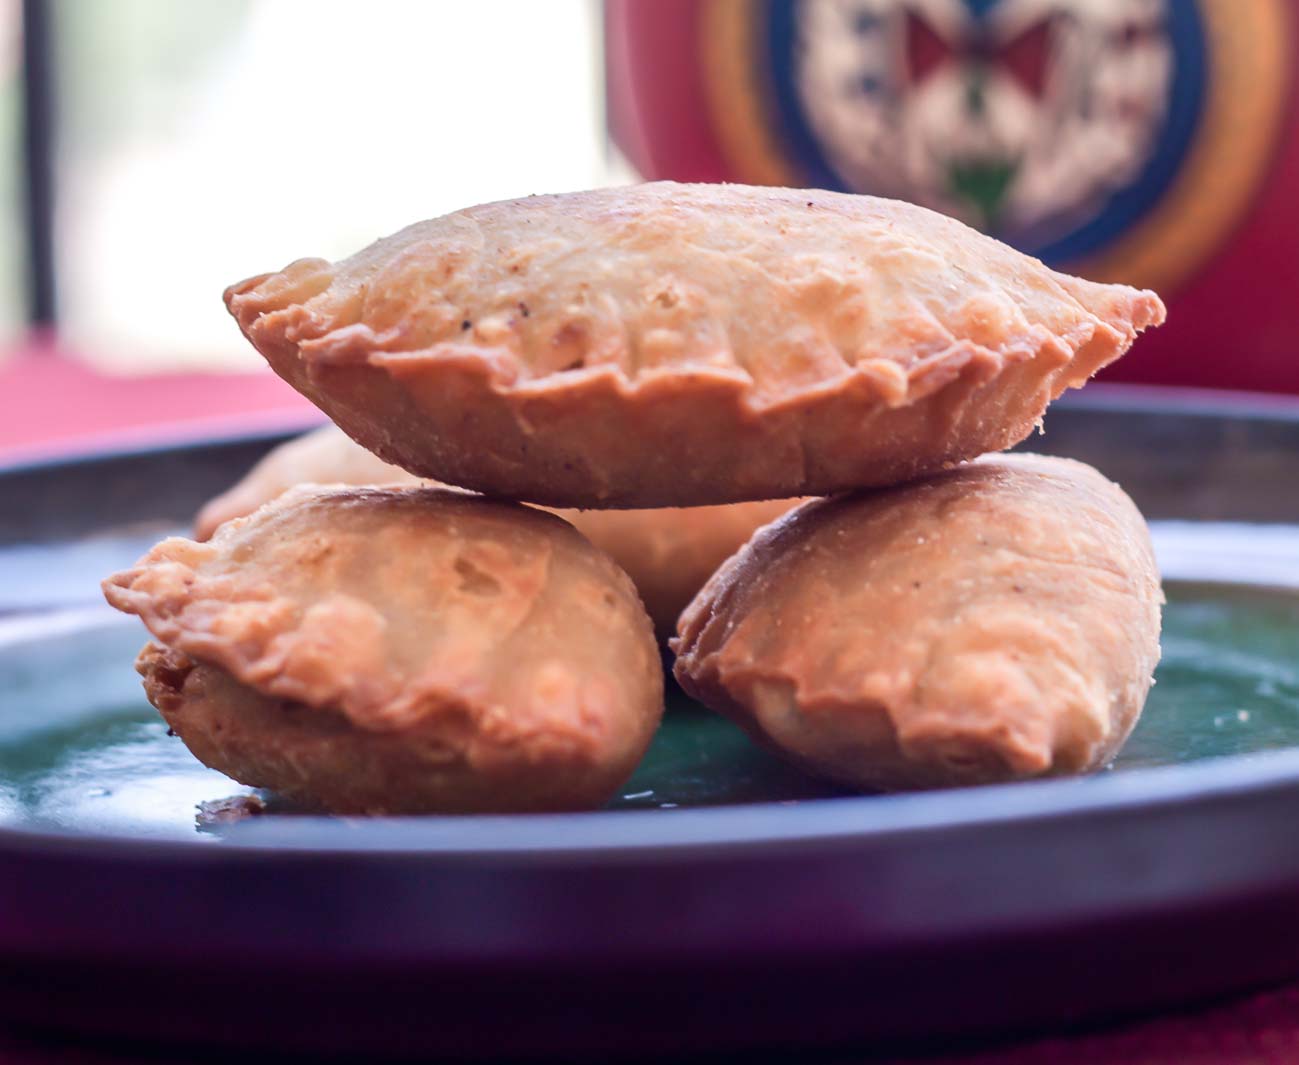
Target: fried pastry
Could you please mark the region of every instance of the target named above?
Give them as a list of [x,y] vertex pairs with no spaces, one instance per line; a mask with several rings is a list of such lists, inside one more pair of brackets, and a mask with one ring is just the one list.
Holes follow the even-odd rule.
[[194,536],[201,541],[209,540],[223,522],[248,515],[294,486],[336,484],[355,486],[398,485],[412,487],[428,483],[401,469],[388,464],[356,444],[333,425],[325,425],[274,447],[232,486],[206,503],[194,518]]
[[555,510],[607,554],[631,577],[661,639],[666,640],[674,633],[679,616],[721,564],[740,548],[756,530],[783,514],[802,500],[768,500],[711,506],[633,510]]
[[1124,353],[1140,330],[1163,321],[1164,307],[1154,293],[1067,277],[952,219],[907,203],[829,192],[723,185],[651,184],[482,205],[416,224],[336,264],[309,258],[230,287],[225,300],[243,332],[276,371],[368,450],[418,475],[504,497],[556,506],[611,508],[682,506],[825,494],[853,487],[894,483],[1022,440],[1038,422],[1049,401]]
[[599,806],[628,778],[652,737],[663,707],[663,670],[651,627],[629,578],[566,523],[540,511],[438,488],[297,488],[243,519],[227,522],[206,545],[178,538],[162,541],[134,567],[103,582],[111,605],[140,616],[158,642],[147,645],[137,663],[150,699],[199,760],[239,780],[339,814],[562,810]]
[[747,729],[756,739],[813,773],[856,787],[892,789],[974,784],[1082,772],[1102,766],[1114,755],[1138,719],[1159,655],[1161,588],[1146,524],[1128,496],[1093,469],[1071,460],[1030,455],[989,457],[906,485],[811,502],[764,529],[724,565],[681,617],[675,674],[686,691]]
[[[629,573],[662,640],[674,633],[679,614],[724,560],[740,547],[756,529],[786,512],[797,499],[681,509],[672,508],[628,511],[602,510],[555,510]],[[416,485],[424,482],[361,448],[331,424],[275,448],[236,484],[204,506],[195,519],[196,538],[207,540],[222,522],[245,515],[299,483],[392,484]]]

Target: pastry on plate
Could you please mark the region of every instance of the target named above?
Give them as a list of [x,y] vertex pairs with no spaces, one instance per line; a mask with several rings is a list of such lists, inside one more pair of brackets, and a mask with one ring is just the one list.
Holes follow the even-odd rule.
[[674,632],[681,613],[724,561],[742,546],[755,531],[797,505],[801,500],[767,500],[710,506],[632,510],[555,510],[613,559],[632,578],[660,638],[666,641]]
[[1138,719],[1159,655],[1161,588],[1146,522],[1123,491],[1087,465],[1029,454],[985,458],[905,485],[810,502],[764,529],[721,568],[680,619],[675,672],[685,691],[739,723],[762,743],[815,774],[860,788],[910,788],[997,782],[1094,770],[1112,758]]
[[598,806],[612,796],[642,758],[662,713],[663,671],[650,623],[627,576],[564,522],[546,513],[442,488],[296,488],[247,517],[225,523],[205,545],[176,537],[160,543],[132,568],[103,582],[110,604],[140,617],[154,636],[137,661],[150,701],[200,760],[248,785],[268,788],[308,805],[339,813],[392,813],[571,810]]
[[1049,401],[1124,353],[1140,330],[1163,321],[1164,307],[1154,293],[1068,277],[952,219],[907,203],[829,192],[739,186],[651,184],[482,205],[411,226],[338,263],[308,258],[228,288],[225,300],[241,329],[277,372],[368,450],[418,475],[504,497],[556,506],[610,508],[681,506],[813,495],[904,480],[1016,442],[1037,425]]
[[209,540],[220,525],[232,519],[246,516],[295,486],[337,484],[355,486],[396,485],[414,487],[429,483],[383,461],[351,440],[333,425],[325,425],[273,447],[236,482],[201,508],[194,519],[194,536],[201,541]]
[[[766,501],[684,509],[672,508],[628,511],[555,509],[631,576],[661,639],[673,634],[679,614],[718,567],[760,527],[794,506],[798,500]],[[363,449],[331,424],[274,448],[236,484],[204,506],[195,519],[195,537],[207,540],[223,522],[249,513],[299,483],[390,484],[418,485],[425,482]]]

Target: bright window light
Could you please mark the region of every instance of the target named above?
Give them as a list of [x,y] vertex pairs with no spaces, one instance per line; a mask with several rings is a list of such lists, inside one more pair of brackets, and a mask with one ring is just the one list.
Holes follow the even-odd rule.
[[472,2],[377,0],[223,0],[219,3],[176,3],[172,0],[56,0],[55,24],[61,112],[57,232],[62,335],[81,356],[106,369],[136,372],[168,368],[251,368],[261,364],[230,322],[219,298],[225,285],[304,256],[341,257],[410,222],[481,201],[609,183],[603,124],[598,11],[594,0],[476,0]]

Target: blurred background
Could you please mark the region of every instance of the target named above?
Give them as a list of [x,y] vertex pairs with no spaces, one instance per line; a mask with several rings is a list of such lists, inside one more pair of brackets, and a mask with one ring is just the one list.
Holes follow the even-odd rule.
[[339,258],[412,221],[485,200],[662,177],[818,186],[908,198],[957,216],[1068,270],[1159,288],[1171,305],[1170,325],[1142,342],[1111,379],[1299,393],[1292,293],[1299,275],[1299,137],[1291,64],[1297,49],[1293,0],[471,0],[0,0],[0,457],[149,426],[189,426],[231,416],[312,420],[306,405],[267,374],[226,315],[219,296],[226,284],[306,255]]
[[3,119],[6,217],[2,301],[8,331],[19,328],[24,300],[20,132],[23,14],[40,20],[49,79],[48,121],[52,137],[54,272],[59,332],[79,356],[113,372],[254,367],[260,361],[232,331],[219,297],[224,285],[304,255],[342,256],[411,221],[484,200],[590,186],[606,180],[597,10],[586,0],[481,0],[473,3],[333,0],[0,0],[3,23]]

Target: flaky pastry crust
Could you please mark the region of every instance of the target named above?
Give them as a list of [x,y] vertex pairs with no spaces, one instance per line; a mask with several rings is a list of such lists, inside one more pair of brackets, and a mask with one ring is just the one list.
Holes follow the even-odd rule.
[[711,506],[625,510],[554,510],[606,553],[632,578],[660,638],[666,641],[675,631],[679,616],[722,563],[743,546],[754,532],[794,507],[802,500],[766,500]]
[[159,643],[140,657],[149,696],[200,759],[246,784],[271,788],[337,812],[403,812],[582,808],[604,802],[630,774],[651,740],[662,710],[662,668],[649,622],[628,577],[563,521],[539,511],[441,489],[297,488],[245,519],[228,522],[205,545],[178,538],[164,540],[131,569],[104,581],[105,596],[118,609],[139,615]]
[[483,205],[409,227],[336,264],[310,258],[228,288],[225,301],[242,330],[277,372],[368,450],[419,475],[510,498],[558,506],[601,507],[683,506],[823,494],[851,487],[892,483],[1024,439],[1052,399],[1121,355],[1141,329],[1162,322],[1165,309],[1155,294],[1067,277],[947,217],[901,202],[820,191],[651,182],[644,185]]
[[[780,516],[799,500],[774,500],[706,507],[639,510],[552,510],[608,554],[631,577],[661,640],[673,634],[679,615],[721,563],[736,551],[756,529]],[[195,537],[206,541],[223,522],[246,515],[297,484],[401,484],[411,486],[427,483],[363,449],[331,424],[275,448],[231,488],[205,505],[195,519]]]
[[980,460],[911,484],[808,503],[761,531],[716,574],[680,619],[675,673],[684,689],[808,771],[857,787],[890,789],[986,783],[1092,770],[1111,759],[1138,719],[1159,655],[1161,588],[1147,527],[1129,497],[1093,469],[1068,459],[1009,454]]

